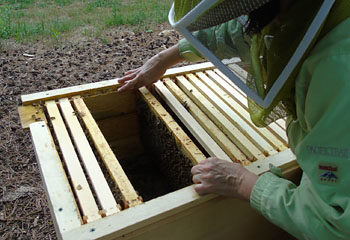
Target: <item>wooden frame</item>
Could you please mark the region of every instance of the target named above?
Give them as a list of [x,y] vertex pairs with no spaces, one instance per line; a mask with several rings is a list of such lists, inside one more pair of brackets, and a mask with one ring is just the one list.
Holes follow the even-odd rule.
[[130,207],[135,206],[143,202],[142,201],[134,189],[129,180],[115,156],[113,152],[105,138],[99,128],[87,107],[81,97],[75,96],[73,99],[74,106],[76,107],[78,113],[81,117],[84,122],[97,149],[101,156],[103,161],[112,177],[114,181],[117,185],[121,192],[126,207]]
[[160,80],[154,85],[157,91],[163,98],[166,102],[177,115],[196,138],[199,142],[210,155],[211,156],[216,156],[225,160],[230,161],[232,160],[230,158],[209,135],[193,117],[190,113],[188,113],[184,106],[179,102],[176,99],[171,93],[164,85]]
[[67,98],[64,98],[59,100],[60,107],[73,139],[86,170],[89,176],[98,199],[101,205],[105,212],[103,213],[107,216],[111,215],[119,211],[119,207],[115,200],[104,176],[99,166],[96,158],[92,150],[81,126],[74,110]]
[[[113,80],[22,96],[22,101],[26,109],[21,116],[24,120],[23,128],[29,125],[37,155],[58,237],[64,239],[197,239],[205,237],[209,239],[228,239],[233,236],[237,239],[276,239],[284,234],[281,230],[269,223],[246,203],[213,195],[202,196],[196,195],[192,185],[143,203],[128,181],[122,169],[110,148],[114,141],[139,141],[134,138],[136,132],[130,134],[118,132],[125,137],[113,139],[112,143],[107,142],[97,123],[96,119],[108,128],[109,121],[113,121],[112,111],[119,115],[118,107],[104,105],[103,102],[112,99],[124,99],[131,102],[130,108],[120,103],[123,115],[127,122],[133,114],[134,98],[128,95],[118,95],[115,90],[119,87],[118,80]],[[156,115],[168,128],[182,152],[195,164],[207,158],[193,142],[198,142],[208,153],[229,160],[239,161],[251,171],[258,174],[268,171],[271,164],[278,167],[292,179],[297,172],[298,168],[295,157],[289,149],[282,134],[284,121],[280,121],[267,130],[260,131],[252,126],[247,117],[246,107],[238,100],[245,98],[241,94],[237,96],[228,94],[223,87],[225,79],[219,75],[210,63],[196,65],[168,70],[163,79],[164,83],[159,82],[154,85],[158,98],[145,88],[139,89],[139,95]],[[48,124],[52,124],[55,129],[55,137],[66,131],[65,138],[70,134],[77,149],[80,160],[90,167],[96,162],[82,133],[77,117],[83,122],[104,162],[123,194],[124,200],[128,208],[120,211],[118,205],[109,197],[105,200],[101,200],[100,204],[109,203],[102,208],[112,210],[100,211],[94,207],[86,209],[98,213],[95,220],[90,216],[81,218],[79,212],[86,208],[76,201],[46,122],[28,116],[37,108],[32,108],[31,104],[39,105],[46,102],[49,109]],[[266,142],[266,146],[250,139],[240,130],[242,125],[250,128]],[[196,139],[191,139],[161,103],[161,98]],[[84,102],[84,96],[90,96],[91,101]],[[101,179],[101,175],[95,176],[91,175],[91,179]],[[66,130],[62,124],[63,120],[68,125]],[[73,144],[61,141],[62,146]],[[73,149],[66,153],[73,157]],[[102,191],[108,195],[109,188]],[[252,226],[254,230],[244,231]],[[55,127],[57,120],[61,125]],[[233,115],[225,115],[228,111]],[[235,134],[240,132],[238,139]],[[56,177],[52,178],[53,170]],[[94,111],[94,106],[100,110]],[[63,195],[62,201],[58,196]],[[273,150],[266,151],[267,147]],[[79,189],[78,184],[74,189]],[[62,112],[63,118],[59,117]],[[244,110],[242,114],[237,113]]]
[[[168,78],[166,78],[165,83],[167,87],[172,93],[186,108],[192,115],[202,126],[227,154],[231,159],[235,159],[243,163],[244,165],[248,163],[245,162],[249,162],[246,157],[228,138],[209,118],[186,94],[172,81]],[[214,156],[220,156],[214,153]]]
[[38,161],[40,172],[43,180],[45,191],[48,196],[52,196],[48,202],[55,227],[57,235],[60,236],[66,232],[80,227],[82,222],[72,191],[53,141],[48,128],[44,121],[31,123],[30,125],[30,129],[37,159],[46,159],[46,161]]
[[52,122],[53,128],[62,153],[65,164],[68,170],[70,176],[72,180],[73,189],[79,200],[80,205],[82,212],[84,222],[89,222],[101,218],[98,212],[98,208],[86,178],[82,167],[79,161],[78,156],[75,151],[72,141],[70,139],[69,134],[66,128],[55,101],[51,100],[46,102],[46,105],[50,119]]

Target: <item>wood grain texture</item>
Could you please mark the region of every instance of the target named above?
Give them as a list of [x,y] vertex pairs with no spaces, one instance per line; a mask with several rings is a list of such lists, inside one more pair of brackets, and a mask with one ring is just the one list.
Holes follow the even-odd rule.
[[20,106],[18,107],[18,111],[21,123],[22,128],[29,128],[29,125],[32,123],[40,121],[44,121],[47,122],[43,109],[43,107],[39,105],[34,106],[32,105],[28,105],[26,106]]
[[63,167],[54,143],[50,133],[48,127],[44,121],[30,124],[30,131],[43,183],[49,205],[50,210],[54,223],[57,234],[60,238],[64,232],[79,228],[82,224],[82,220],[79,213],[78,207]]
[[[245,167],[252,172],[257,174],[260,175],[270,170],[271,166],[271,164],[276,167],[281,168],[282,172],[285,172],[289,170],[291,166],[295,166],[299,168],[298,164],[296,160],[296,157],[290,149],[287,150],[282,152],[276,155],[268,157],[262,160],[257,161],[253,163],[248,166]],[[291,168],[294,170],[294,167]]]
[[105,138],[99,128],[86,105],[81,97],[75,96],[73,99],[74,105],[78,113],[82,118],[89,133],[93,141],[95,146],[99,153],[104,163],[112,177],[114,181],[120,190],[124,201],[125,207],[132,207],[142,203],[141,199],[136,192],[125,173]]
[[202,63],[185,66],[181,67],[171,68],[166,71],[162,78],[166,78],[175,76],[179,74],[192,73],[192,72],[201,71],[209,69],[213,69],[216,67],[210,62],[204,62],[206,63]]
[[60,107],[64,118],[71,133],[74,142],[80,157],[94,189],[100,204],[102,206],[103,210],[102,209],[103,214],[107,216],[119,212],[119,207],[111,191],[94,154],[82,127],[81,126],[75,112],[67,98],[64,98],[59,100]]
[[118,139],[109,143],[110,146],[114,152],[118,159],[123,160],[121,159],[128,158],[133,158],[138,156],[144,153],[144,148],[140,135],[134,135],[126,138]]
[[[41,130],[33,128],[46,128],[33,122],[31,128],[34,144],[38,157],[45,160],[54,159],[56,154],[56,160],[53,165],[44,163],[47,172],[41,175],[56,175],[46,178],[51,178],[49,185],[55,187],[56,181],[63,183],[58,186],[58,192],[53,192],[47,187],[49,199],[53,196],[57,199],[57,194],[65,194],[64,199],[60,202],[53,203],[49,202],[51,212],[55,219],[55,225],[58,236],[68,240],[85,239],[131,239],[135,240],[152,239],[231,239],[234,235],[234,239],[284,239],[284,233],[267,221],[255,211],[250,208],[249,203],[210,195],[201,197],[194,191],[193,186],[189,186],[143,203],[139,202],[132,207],[107,217],[82,225],[80,221],[73,195],[61,164],[49,133],[45,135]],[[195,163],[206,158],[203,154],[188,137],[155,97],[145,88],[141,88],[139,91],[157,117],[164,122],[172,133],[183,152]],[[270,164],[281,168],[288,176],[293,175],[299,168],[293,155],[290,150],[286,150],[267,158],[260,153],[261,158],[245,167],[257,174],[261,174],[269,170]],[[215,113],[201,106],[202,99],[193,102],[189,96],[195,91],[200,92],[195,88],[188,88],[188,92],[181,90],[182,94],[175,94],[174,90],[168,87],[171,92],[194,117],[195,106],[206,116]],[[117,159],[109,148],[115,144],[116,148],[123,146],[132,146],[139,141],[137,134],[108,143],[104,140],[96,140],[95,145],[103,143],[98,152],[106,153],[110,160],[119,164]],[[82,106],[78,112],[88,126],[94,125],[93,129],[99,129],[95,121],[81,98],[73,97],[75,106]],[[195,73],[199,69],[211,71],[218,75],[210,66],[204,66],[198,67],[190,66],[185,69],[173,69],[168,76],[176,76],[182,72],[189,73]],[[109,110],[113,111],[113,104],[110,108],[100,112],[99,121],[111,117],[117,117],[124,113],[114,113],[110,115]],[[74,96],[78,93],[64,91],[62,96]],[[116,89],[116,85],[106,85],[101,89]],[[99,91],[98,87],[94,86],[90,89],[82,92]],[[57,91],[55,95],[50,95],[51,99],[56,99],[61,94]],[[117,175],[121,173],[113,168],[113,163],[110,171]],[[103,139],[101,132],[90,130],[91,135],[101,134]],[[57,211],[61,204],[65,204],[63,211]],[[101,95],[101,106],[107,101]],[[279,123],[274,126],[284,132]],[[216,127],[221,133],[226,134],[221,127]],[[209,119],[209,121],[215,125],[216,121]],[[245,109],[244,105],[237,101],[240,106]],[[107,125],[106,130],[114,125]],[[244,96],[237,90],[243,100]],[[246,231],[246,229],[254,229],[254,231]],[[222,115],[219,110],[217,115]],[[40,95],[42,99],[46,96]],[[187,100],[183,97],[187,95]],[[203,106],[208,106],[206,102]]]
[[181,103],[182,105],[186,106],[186,108],[192,115],[202,126],[208,133],[220,146],[227,154],[232,160],[241,162],[244,165],[251,163],[247,158],[231,141],[208,117],[181,89],[170,79],[164,79],[167,87]]
[[136,111],[136,93],[128,91],[123,93],[114,92],[110,93],[97,95],[84,98],[84,101],[90,111],[92,115],[96,121],[112,117],[116,117],[122,115],[132,113]]
[[286,119],[278,119],[277,121],[276,119],[276,124],[278,124],[282,129],[286,131]]
[[[33,103],[37,103],[50,100],[80,95],[96,93],[96,95],[103,94],[104,91],[117,91],[118,88],[123,85],[118,82],[118,79],[113,79],[91,83],[75,86],[58,89],[41,92],[23,95],[21,96],[22,104],[24,105],[28,105]],[[200,69],[202,70],[215,68],[210,62],[205,62],[207,63],[203,63],[189,66],[172,68],[167,70],[164,76],[165,77],[178,74],[180,72],[192,72]]]
[[140,134],[140,126],[138,117],[136,112],[132,112],[134,113],[125,114],[115,117],[111,117],[101,120],[97,121],[97,123],[104,136],[108,142],[117,141],[115,140],[121,139]]
[[93,83],[86,84],[75,86],[58,89],[41,92],[31,94],[23,95],[21,96],[22,104],[27,105],[34,103],[39,103],[45,101],[56,99],[89,93],[97,92],[101,93],[105,90],[115,90],[122,85],[118,83],[118,79],[113,79],[111,80],[101,81]]
[[154,84],[155,88],[158,93],[172,110],[202,146],[212,157],[216,156],[217,157],[224,160],[231,161],[229,157],[211,137],[202,127],[192,116],[186,109],[174,96],[164,85],[160,80]]
[[180,148],[183,152],[194,164],[198,164],[202,160],[206,159],[206,157],[193,142],[181,128],[178,124],[165,109],[160,103],[145,87],[139,89],[142,97],[143,97],[157,117],[162,120],[173,134],[177,143],[179,144]]
[[99,210],[96,203],[82,168],[70,137],[55,101],[52,100],[45,103],[55,134],[69,174],[70,176],[74,191],[78,199],[81,210],[82,208],[83,218],[84,222],[92,222],[102,217],[99,214]]
[[210,79],[204,75],[201,76],[205,78],[200,81],[198,77],[193,74],[187,74],[186,76],[193,86],[195,86],[199,92],[209,100],[220,112],[223,115],[244,135],[260,150],[266,155],[269,156],[276,154],[277,152],[266,140],[245,121],[216,94],[205,85],[202,81],[209,81]]
[[[248,106],[247,99],[246,95],[241,91],[224,75],[219,71],[216,69],[213,71],[206,71],[206,73],[215,78],[217,83],[223,87],[221,88],[227,89],[227,94],[228,94],[232,97],[237,100],[238,103],[248,110]],[[286,145],[288,146],[288,139],[284,130],[280,128],[280,126],[275,123],[271,123],[267,128],[268,129],[281,141]],[[220,80],[221,77],[221,82]]]
[[[262,217],[259,213],[252,209],[247,202],[243,202],[236,199],[224,198],[213,195],[207,195],[201,198],[194,190],[192,185],[149,201],[145,204],[134,207],[126,210],[124,215],[118,214],[100,220],[72,231],[68,232],[64,235],[67,240],[73,240],[79,237],[90,239],[126,239],[130,240],[153,239],[157,240],[164,239],[231,239],[234,235],[234,239],[284,239],[285,233]],[[259,166],[264,160],[257,161],[250,166],[245,167],[257,174],[261,174],[269,170],[268,166],[272,163],[286,172],[290,169],[295,172],[297,169],[291,168],[295,163],[295,156],[289,151],[284,151],[268,158],[267,164]],[[254,226],[253,231],[246,231],[247,226]],[[113,224],[118,221],[121,224]]]
[[250,160],[262,159],[266,157],[263,152],[259,149],[243,134],[224,116],[221,113],[208,99],[204,96],[183,76],[176,77],[177,81],[177,85],[190,97],[192,101],[196,103],[205,113],[230,139]]
[[229,95],[229,89],[225,88],[221,88],[219,84],[216,79],[220,82],[221,78],[217,78],[217,75],[212,75],[213,71],[205,71],[209,73],[210,79],[205,73],[201,72],[197,72],[196,74],[201,81],[209,88],[224,102],[241,118],[255,131],[266,141],[278,151],[285,151],[289,147],[281,141],[270,131],[266,128],[257,128],[250,118],[250,115],[246,108],[242,107],[234,98]]

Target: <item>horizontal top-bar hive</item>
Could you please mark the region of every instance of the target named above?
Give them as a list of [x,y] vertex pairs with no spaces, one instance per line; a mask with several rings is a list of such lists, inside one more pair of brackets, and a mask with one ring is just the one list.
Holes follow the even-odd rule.
[[155,83],[155,89],[192,133],[211,156],[216,156],[224,159],[242,162],[245,166],[256,160],[260,160],[288,149],[287,138],[285,132],[285,121],[280,119],[279,123],[273,123],[267,128],[258,128],[252,122],[249,115],[246,96],[231,82],[217,70],[205,69],[190,73],[186,73],[180,75],[165,77],[162,82]]
[[[115,80],[101,82],[21,96],[24,107],[19,108],[23,127],[30,126],[31,132],[47,193],[50,200],[51,210],[56,223],[56,229],[59,235],[78,228],[84,224],[98,221],[102,218],[117,214],[122,210],[113,196],[88,140],[90,138],[103,162],[121,194],[125,208],[142,205],[142,198],[136,192],[111,149],[112,144],[106,140],[114,137],[115,132],[102,134],[100,128],[104,126],[113,126],[113,115],[123,114],[124,123],[136,121],[131,109],[135,108],[135,102],[130,94],[120,94],[115,91],[121,85]],[[209,63],[168,70],[162,81],[157,82],[154,87],[159,96],[181,121],[195,139],[208,154],[230,161],[240,162],[252,171],[258,174],[268,170],[268,164],[272,162],[277,166],[296,160],[288,148],[284,120],[280,120],[266,128],[258,128],[251,122],[247,108],[246,96],[238,89],[221,73]],[[139,93],[161,120],[164,121],[184,153],[196,164],[205,158],[205,156],[160,103],[146,88],[141,88]],[[193,202],[199,196],[192,196],[193,199],[182,199],[182,204]],[[100,96],[105,96],[108,101],[101,105]],[[119,135],[128,134],[122,129],[116,131]],[[87,108],[87,104],[101,110],[97,110],[92,114],[93,108]],[[242,75],[244,71],[237,66],[238,73]],[[44,107],[47,112],[46,118],[43,112]],[[49,127],[53,128],[51,134]]]

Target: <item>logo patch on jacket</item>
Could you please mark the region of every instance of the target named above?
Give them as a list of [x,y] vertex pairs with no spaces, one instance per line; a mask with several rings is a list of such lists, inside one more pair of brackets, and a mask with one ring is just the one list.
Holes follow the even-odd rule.
[[321,182],[328,183],[337,183],[337,182],[339,179],[338,166],[334,165],[324,164],[320,164],[318,165],[319,173],[319,177]]

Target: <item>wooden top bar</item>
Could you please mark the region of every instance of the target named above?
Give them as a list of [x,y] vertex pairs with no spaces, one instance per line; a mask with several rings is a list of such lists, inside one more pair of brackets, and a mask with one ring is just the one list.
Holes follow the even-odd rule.
[[96,203],[78,158],[68,132],[66,128],[55,101],[47,101],[46,105],[50,119],[54,129],[55,134],[57,139],[66,165],[70,176],[74,191],[78,198],[83,215],[84,222],[89,222],[94,221],[100,218],[99,211]]
[[167,87],[181,103],[186,106],[186,108],[192,115],[202,126],[208,133],[215,140],[231,159],[237,161],[242,162],[243,165],[246,165],[250,163],[247,158],[231,141],[209,118],[182,90],[171,80],[165,78],[165,83]]
[[65,120],[69,128],[76,147],[83,162],[88,175],[101,205],[103,209],[103,215],[111,215],[119,211],[118,204],[117,204],[105,178],[84,132],[79,122],[74,110],[71,105],[67,97],[59,100],[60,107]]
[[82,225],[82,220],[69,183],[50,133],[48,127],[44,121],[43,121],[30,124],[30,131],[33,142],[36,155],[38,160],[38,164],[43,181],[45,190],[48,196],[50,196],[48,200],[51,214],[53,217],[56,230],[59,235],[61,235],[65,232],[78,228]]
[[208,99],[204,96],[183,76],[176,77],[178,86],[202,109],[210,118],[234,143],[250,160],[262,159],[265,158],[264,153],[259,149],[223,115]]
[[183,150],[193,163],[193,164],[197,164],[203,160],[207,158],[205,156],[187,135],[178,124],[164,108],[156,98],[144,87],[139,89],[139,90],[143,97],[146,101],[150,107],[167,126],[171,131],[174,135],[177,142],[181,143],[180,145]]
[[91,114],[89,110],[86,106],[82,98],[78,96],[73,98],[74,105],[85,124],[95,145],[95,146],[114,181],[120,190],[124,201],[125,207],[130,207],[135,206],[142,203],[141,199],[136,192],[125,173],[109,145],[98,126]]
[[176,114],[184,124],[204,148],[212,157],[216,156],[224,160],[232,161],[230,158],[219,146],[208,134],[196,120],[192,116],[185,108],[172,94],[164,85],[160,80],[155,85],[157,91]]
[[[245,121],[216,94],[203,83],[203,82],[207,81],[211,81],[207,76],[203,75],[202,76],[201,80],[193,74],[189,74],[185,76],[197,89],[199,91],[215,106],[222,115],[226,116],[228,120],[254,144],[254,145],[268,156],[276,154],[277,152],[266,140]],[[215,84],[212,82],[213,86]],[[210,85],[210,83],[207,84]]]
[[[70,97],[78,95],[82,95],[87,93],[98,92],[106,90],[115,91],[123,84],[118,83],[118,79],[113,79],[91,83],[75,86],[52,90],[35,93],[23,95],[21,96],[21,100],[23,105],[28,105],[45,101],[67,97]],[[189,66],[180,67],[172,68],[167,70],[163,77],[167,77],[175,75],[181,73],[187,73],[192,72],[198,70],[202,70],[213,69],[214,65],[209,62],[205,62],[207,63],[202,63]]]

